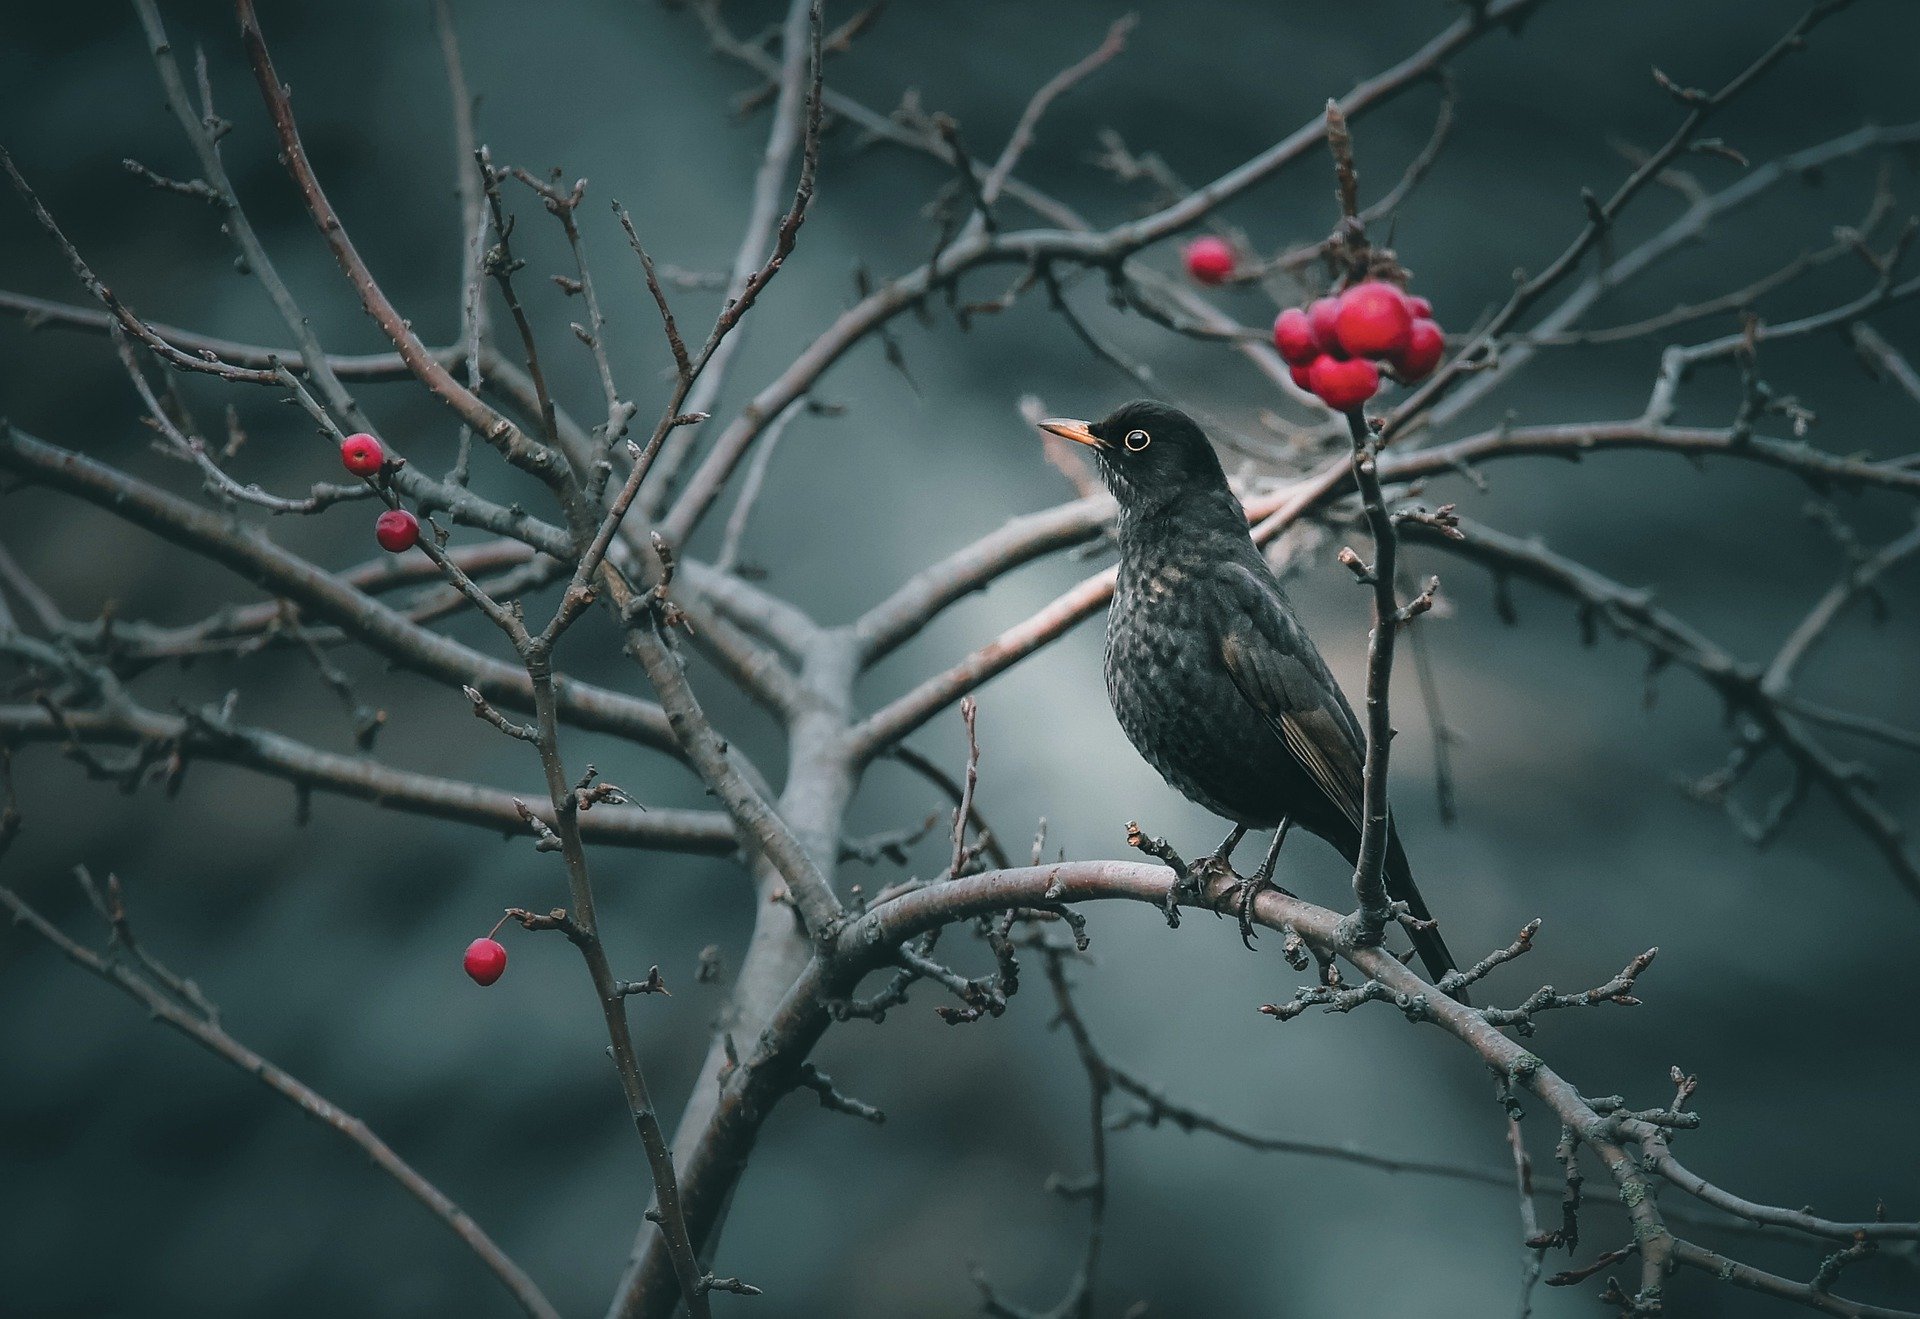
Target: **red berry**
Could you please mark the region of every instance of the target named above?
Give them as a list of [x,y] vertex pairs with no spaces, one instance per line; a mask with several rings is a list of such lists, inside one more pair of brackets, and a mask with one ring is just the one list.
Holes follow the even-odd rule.
[[503,945],[490,937],[482,937],[474,940],[467,948],[463,960],[463,966],[468,976],[481,986],[490,986],[500,979],[507,965],[507,952]]
[[1409,311],[1414,319],[1433,319],[1433,311],[1432,304],[1426,298],[1412,295],[1406,295],[1406,300]]
[[1309,369],[1309,388],[1330,407],[1338,411],[1347,412],[1358,408],[1377,392],[1380,380],[1378,371],[1372,362],[1360,358],[1342,359],[1324,356],[1315,360]]
[[1311,393],[1313,389],[1311,382],[1311,363],[1304,365],[1290,365],[1288,369],[1292,380],[1300,388]]
[[412,513],[402,509],[391,509],[381,514],[376,522],[376,539],[382,548],[392,553],[401,553],[415,546],[419,542],[420,528],[418,520]]
[[1444,355],[1445,347],[1444,334],[1434,321],[1427,319],[1413,321],[1406,345],[1392,359],[1396,372],[1404,383],[1413,383],[1429,375]]
[[1323,350],[1306,311],[1298,308],[1288,308],[1279,314],[1273,326],[1273,341],[1282,358],[1290,365],[1296,367],[1308,365]]
[[1381,358],[1395,355],[1406,346],[1412,318],[1403,294],[1393,285],[1370,280],[1350,288],[1341,297],[1335,323],[1338,342],[1350,356]]
[[383,447],[375,437],[366,433],[356,433],[346,438],[341,444],[340,455],[343,466],[351,473],[362,476],[370,476],[380,471],[385,461]]
[[1194,240],[1186,247],[1184,257],[1186,268],[1190,276],[1202,284],[1215,285],[1222,283],[1233,274],[1236,263],[1234,251],[1226,241],[1214,236],[1202,236]]
[[1319,299],[1310,304],[1307,310],[1308,321],[1320,348],[1337,356],[1345,356],[1336,333],[1335,323],[1340,307],[1339,299],[1328,297]]

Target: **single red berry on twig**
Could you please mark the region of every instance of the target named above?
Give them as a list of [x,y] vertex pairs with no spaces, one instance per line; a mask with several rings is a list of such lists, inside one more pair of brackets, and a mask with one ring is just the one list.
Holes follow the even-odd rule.
[[1445,347],[1444,334],[1434,321],[1427,319],[1415,320],[1410,328],[1406,346],[1392,358],[1396,372],[1404,383],[1413,383],[1429,375],[1444,355]]
[[1404,296],[1398,288],[1381,281],[1368,281],[1351,287],[1341,296],[1335,319],[1337,340],[1349,356],[1380,358],[1392,356],[1405,348],[1413,319]]
[[1279,314],[1273,326],[1273,342],[1281,357],[1291,366],[1298,367],[1307,365],[1322,352],[1323,348],[1306,312],[1299,308],[1288,308]]
[[474,940],[467,948],[463,960],[463,966],[468,976],[481,986],[490,986],[500,979],[507,965],[507,952],[502,944],[490,937],[483,937]]
[[376,539],[382,548],[392,553],[401,553],[415,546],[420,539],[420,526],[416,517],[409,511],[402,509],[390,509],[380,515],[376,522]]
[[1321,356],[1309,367],[1309,388],[1330,407],[1338,411],[1347,412],[1359,407],[1377,392],[1380,381],[1378,370],[1372,362],[1361,358],[1337,359],[1331,356]]
[[343,466],[351,473],[362,476],[372,476],[380,471],[385,461],[383,446],[373,435],[365,433],[356,433],[345,438],[340,447],[340,455]]
[[1222,283],[1234,273],[1236,260],[1232,246],[1219,237],[1209,235],[1194,239],[1185,249],[1184,258],[1186,269],[1191,277],[1202,284],[1215,285]]

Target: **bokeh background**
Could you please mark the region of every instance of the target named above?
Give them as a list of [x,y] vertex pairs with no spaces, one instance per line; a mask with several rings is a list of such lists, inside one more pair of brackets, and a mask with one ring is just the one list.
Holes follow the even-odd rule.
[[[1639,653],[1608,638],[1586,647],[1568,605],[1519,588],[1519,627],[1500,624],[1483,574],[1415,552],[1444,576],[1450,615],[1422,624],[1458,747],[1458,825],[1437,819],[1430,725],[1403,670],[1395,809],[1455,948],[1477,955],[1543,916],[1541,947],[1487,990],[1493,1000],[1598,982],[1656,943],[1642,1007],[1554,1015],[1536,1047],[1588,1092],[1665,1103],[1671,1063],[1699,1073],[1705,1126],[1680,1151],[1697,1170],[1755,1198],[1847,1216],[1920,1213],[1918,911],[1866,844],[1818,796],[1763,854],[1673,786],[1723,758],[1717,703],[1684,672],[1664,675],[1647,709]],[[4,880],[91,938],[68,867],[121,874],[146,944],[207,988],[237,1035],[360,1115],[477,1216],[570,1314],[598,1313],[625,1257],[647,1188],[576,958],[559,939],[513,936],[509,977],[483,994],[458,972],[459,951],[506,905],[560,901],[558,864],[486,833],[319,797],[302,831],[286,785],[197,765],[179,797],[121,796],[44,747],[18,757],[27,827]],[[507,1300],[445,1231],[337,1140],[17,930],[0,930],[0,1315],[507,1314]],[[1050,1304],[1077,1261],[1085,1213],[1042,1190],[1048,1172],[1085,1169],[1084,1083],[1035,978],[1004,1019],[950,1030],[924,992],[882,1024],[837,1028],[819,1058],[840,1084],[889,1113],[878,1130],[794,1100],[772,1120],[716,1262],[768,1294],[715,1301],[726,1314],[925,1316],[976,1313],[971,1263],[1025,1303]],[[907,571],[1063,493],[1014,407],[1030,391],[1055,411],[1095,415],[1132,392],[1034,298],[961,334],[945,314],[898,323],[911,382],[864,345],[819,390],[846,413],[795,422],[746,548],[779,589],[830,621],[849,618]],[[1511,1312],[1522,1264],[1514,1194],[1136,1129],[1112,1142],[1112,1209],[1097,1314],[1458,1317]],[[628,204],[659,259],[695,271],[729,262],[765,127],[729,113],[752,79],[711,55],[691,15],[659,4],[462,0],[456,18],[495,159],[592,179],[587,218],[620,378],[650,416],[666,355],[605,199]],[[1459,128],[1439,168],[1396,218],[1393,241],[1449,324],[1462,328],[1572,237],[1582,185],[1604,192],[1678,117],[1648,67],[1709,87],[1737,71],[1798,15],[1792,0],[1559,2],[1458,60]],[[1226,924],[1099,909],[1083,1002],[1100,1041],[1178,1098],[1258,1130],[1500,1168],[1508,1156],[1489,1077],[1463,1050],[1383,1009],[1277,1025],[1253,1011],[1297,984],[1270,941],[1244,954]],[[0,20],[0,137],[102,275],[145,316],[243,339],[283,337],[201,204],[148,190],[118,162],[191,172],[130,12],[12,5]],[[1255,5],[1145,2],[1128,54],[1055,108],[1023,170],[1104,221],[1141,204],[1089,161],[1103,126],[1198,182],[1259,150],[1454,16],[1440,0]],[[1840,556],[1785,473],[1622,453],[1583,463],[1512,462],[1435,492],[1642,586],[1736,652],[1763,659],[1835,573]],[[264,17],[318,169],[364,255],[431,342],[455,330],[459,244],[447,88],[423,4],[270,5]],[[1092,625],[981,693],[982,805],[1017,850],[1041,814],[1068,856],[1118,855],[1132,815],[1195,853],[1218,832],[1134,757],[1106,710]],[[1096,43],[1116,5],[898,5],[830,71],[836,85],[886,110],[910,87],[991,155],[1035,86]],[[884,276],[925,258],[937,166],[835,136],[799,251],[752,320],[724,402],[737,405],[851,299],[856,264]],[[724,992],[692,977],[706,944],[737,965],[752,899],[732,863],[607,851],[597,867],[618,963],[662,966],[675,995],[634,1005],[655,1093],[676,1110]],[[1857,127],[1920,116],[1911,64],[1920,10],[1883,0],[1843,13],[1713,129],[1756,161]],[[75,502],[25,489],[0,500],[0,536],[70,613],[185,622],[251,589]],[[224,7],[179,3],[168,14],[178,48],[204,44],[245,202],[332,351],[382,348],[295,202]],[[0,411],[20,427],[190,489],[182,468],[155,458],[105,342],[0,322]],[[1789,187],[1607,305],[1606,324],[1738,287],[1865,213],[1878,162],[1865,159]],[[537,767],[450,694],[350,651],[340,661],[391,718],[377,750],[396,764],[531,789]],[[1819,413],[1813,440],[1837,451],[1911,452],[1917,414],[1831,338],[1767,356],[1768,377]],[[1886,620],[1857,610],[1809,669],[1810,692],[1876,715],[1915,720],[1913,568],[1885,581]],[[247,719],[346,750],[351,727],[308,665],[273,654],[143,678],[152,704],[239,696]],[[1643,406],[1657,344],[1552,354],[1467,422],[1624,417]],[[1151,362],[1169,394],[1255,433],[1262,407],[1307,420],[1232,355],[1104,315],[1092,288],[1078,295],[1114,341]],[[958,606],[869,680],[875,702],[1047,601],[1090,567],[1061,558]],[[284,489],[331,477],[331,456],[284,407],[194,386],[210,417],[232,400],[251,433],[240,474]],[[523,196],[525,283],[566,395],[591,414],[598,394],[546,272],[567,269],[544,215]],[[1334,217],[1319,161],[1236,202],[1229,216],[1265,246],[1321,235]],[[1336,671],[1357,686],[1366,602],[1324,555],[1301,566],[1295,590]],[[12,197],[0,204],[0,286],[81,301],[57,254]],[[1376,196],[1426,139],[1435,97],[1420,91],[1359,126],[1363,178]],[[702,804],[688,777],[661,758],[573,736],[568,749],[652,803]],[[362,389],[370,414],[417,453],[452,453],[450,419],[405,386]],[[867,776],[851,830],[894,828],[938,808],[925,786],[885,764]],[[370,549],[354,505],[273,532],[331,565]],[[1299,839],[1282,866],[1289,887],[1337,902],[1345,872],[1328,848]],[[1701,1317],[1784,1313],[1761,1298],[1677,1278],[1671,1312]],[[568,643],[567,669],[616,687],[643,681],[590,622]],[[1847,263],[1764,304],[1774,318],[1852,297],[1869,279]],[[765,766],[780,762],[767,722],[707,684],[719,722]],[[1920,1302],[1910,1261],[1857,1265],[1843,1291]],[[1891,498],[1841,496],[1838,508],[1872,541],[1899,532],[1912,509]],[[1813,1246],[1707,1235],[1801,1278],[1819,1263]],[[1868,747],[1891,808],[1914,819],[1915,767]],[[1687,418],[1730,418],[1738,386],[1721,370],[1690,388]],[[1592,1314],[1598,1282],[1534,1298],[1539,1315]],[[1595,1206],[1580,1256],[1625,1242],[1618,1208]],[[1617,239],[1651,232],[1679,203],[1654,190]],[[913,741],[957,765],[957,718]],[[1910,309],[1875,318],[1894,343],[1920,349]],[[778,19],[769,4],[732,5],[743,33]],[[1689,165],[1712,186],[1738,169],[1705,157]],[[1920,187],[1899,160],[1891,178],[1909,210]],[[684,321],[710,313],[712,295],[680,293]],[[1225,301],[1251,321],[1271,312],[1247,291]],[[1556,1133],[1531,1120],[1537,1158]]]

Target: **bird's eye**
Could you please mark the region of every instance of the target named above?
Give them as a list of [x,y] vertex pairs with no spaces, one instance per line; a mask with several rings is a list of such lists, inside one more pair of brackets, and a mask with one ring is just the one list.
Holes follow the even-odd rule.
[[1124,444],[1126,449],[1131,452],[1138,452],[1145,449],[1151,442],[1151,436],[1143,430],[1136,429],[1128,431],[1124,437]]

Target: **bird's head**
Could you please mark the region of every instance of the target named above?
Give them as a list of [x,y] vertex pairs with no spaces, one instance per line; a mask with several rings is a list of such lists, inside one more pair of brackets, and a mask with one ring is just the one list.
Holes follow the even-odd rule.
[[1093,449],[1108,487],[1124,509],[1139,510],[1183,501],[1197,495],[1214,496],[1228,493],[1228,488],[1219,459],[1200,426],[1180,410],[1155,401],[1137,400],[1123,405],[1101,421],[1090,423],[1060,417],[1039,422],[1041,430]]

